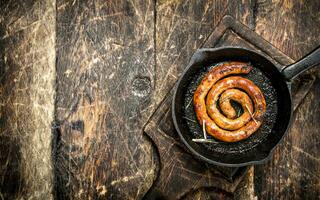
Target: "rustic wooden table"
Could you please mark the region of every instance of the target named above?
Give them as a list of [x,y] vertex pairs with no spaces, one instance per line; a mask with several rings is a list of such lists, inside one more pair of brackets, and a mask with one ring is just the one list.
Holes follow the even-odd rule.
[[[152,140],[144,134],[143,129],[159,105],[173,86],[194,52],[202,46],[224,16],[229,15],[263,38],[293,61],[297,60],[320,44],[320,0],[200,0],[141,0],[91,1],[69,0],[1,0],[0,5],[0,194],[1,199],[142,199],[157,179],[159,167],[159,156]],[[201,188],[184,195],[185,199],[214,199],[218,198],[253,199],[316,199],[320,197],[320,138],[319,134],[320,126],[320,69],[308,71],[315,80],[295,113],[292,127],[282,143],[277,148],[271,160],[266,164],[249,168],[244,178],[234,192],[230,193],[211,188]]]

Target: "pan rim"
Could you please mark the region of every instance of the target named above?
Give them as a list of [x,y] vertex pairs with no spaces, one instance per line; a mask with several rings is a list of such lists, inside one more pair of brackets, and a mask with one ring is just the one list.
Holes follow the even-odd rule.
[[172,104],[172,117],[174,126],[180,138],[189,151],[197,157],[206,162],[212,164],[220,166],[231,167],[239,167],[251,165],[263,164],[269,160],[273,154],[274,151],[278,144],[282,142],[292,123],[293,107],[292,103],[291,86],[291,82],[286,81],[283,77],[283,80],[286,84],[289,94],[290,108],[289,119],[286,127],[280,139],[276,143],[268,152],[264,158],[244,162],[234,163],[229,163],[216,161],[208,158],[201,154],[192,147],[188,143],[180,130],[177,120],[176,114],[175,101],[176,103],[178,89],[181,84],[181,82],[185,77],[186,74],[195,63],[195,55],[203,52],[208,51],[213,52],[223,50],[243,50],[248,52],[252,54],[256,54],[262,57],[271,63],[277,70],[281,75],[281,72],[275,63],[265,56],[260,53],[243,47],[237,46],[223,46],[225,47],[211,48],[201,48],[196,51],[191,58],[188,65],[180,76],[174,89]]

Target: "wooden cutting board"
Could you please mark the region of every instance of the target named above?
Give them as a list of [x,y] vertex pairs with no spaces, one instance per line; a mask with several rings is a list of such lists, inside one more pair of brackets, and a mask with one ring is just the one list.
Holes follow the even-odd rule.
[[[152,187],[146,195],[144,199],[178,199],[186,197],[196,191],[203,193],[210,193],[209,196],[217,198],[226,198],[231,197],[240,182],[246,174],[248,167],[235,168],[214,166],[203,162],[193,157],[184,146],[179,139],[172,122],[171,109],[173,88],[166,96],[147,124],[144,130],[146,134],[150,137],[157,149],[159,161],[158,176]],[[248,28],[227,14],[204,43],[202,47],[239,46],[256,50],[268,57],[275,63],[285,66],[294,61]],[[299,104],[307,93],[314,82],[314,77],[306,75],[302,81],[297,80],[293,85],[293,92],[294,110]],[[204,188],[211,188],[211,190],[204,190]]]

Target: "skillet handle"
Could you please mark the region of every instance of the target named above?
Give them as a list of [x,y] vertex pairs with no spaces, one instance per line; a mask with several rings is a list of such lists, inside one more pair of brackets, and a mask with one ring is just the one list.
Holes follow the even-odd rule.
[[300,74],[316,65],[320,64],[320,46],[317,47],[317,48],[307,55],[295,63],[292,64],[284,68],[281,72],[288,81],[289,81],[295,78]]

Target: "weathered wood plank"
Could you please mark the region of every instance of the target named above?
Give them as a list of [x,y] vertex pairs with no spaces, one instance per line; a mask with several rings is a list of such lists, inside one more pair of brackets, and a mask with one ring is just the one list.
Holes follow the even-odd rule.
[[295,119],[292,127],[284,141],[277,149],[272,160],[267,165],[256,168],[256,191],[260,199],[269,199],[275,197],[282,199],[317,199],[320,195],[319,185],[320,183],[320,169],[318,152],[320,147],[319,136],[319,126],[320,112],[319,101],[320,95],[319,91],[320,85],[320,80],[318,75],[316,82],[295,114]]
[[57,86],[56,117],[59,127],[56,131],[57,140],[56,145],[56,164],[55,168],[56,182],[56,199],[140,199],[149,188],[155,178],[155,165],[151,143],[143,136],[142,127],[154,109],[153,90],[155,84],[154,57],[154,4],[153,0],[143,1],[122,0],[118,1],[72,1],[58,0],[57,5]]
[[[317,76],[317,80],[311,91],[298,109],[293,121],[293,125],[287,136],[275,152],[273,159],[267,165],[255,167],[255,187],[257,196],[262,199],[278,198],[283,199],[315,199],[319,197],[320,169],[317,153],[320,149],[319,142],[318,131],[320,127],[318,122],[320,118],[319,113],[319,76]],[[293,58],[298,59],[320,44],[319,30],[320,18],[319,12],[320,6],[320,1],[286,1],[281,0],[277,1],[257,1],[256,24],[256,32],[274,45]]]
[[226,13],[228,2],[223,0],[207,1],[208,0],[202,1],[191,0],[185,1],[180,0],[172,1],[157,1],[156,8],[156,53],[156,86],[155,88],[158,100],[163,99],[182,72],[192,55],[203,43],[224,15]]
[[[319,44],[320,1],[266,0],[226,1],[220,0],[207,1],[181,0],[167,1],[162,0],[136,1],[125,0],[117,1],[85,1],[59,0],[55,5],[55,0],[37,1],[8,1],[0,1],[0,189],[0,199],[28,198],[49,199],[52,185],[51,162],[51,132],[50,128],[54,110],[54,95],[55,61],[57,57],[57,86],[56,113],[55,145],[53,149],[55,165],[55,186],[57,199],[140,199],[151,185],[155,178],[156,159],[152,147],[142,133],[142,127],[161,100],[177,79],[195,50],[198,49],[225,13],[229,13],[294,59],[298,59]],[[310,198],[319,196],[319,167],[317,152],[320,148],[318,139],[319,103],[319,71],[317,81],[296,114],[294,125],[285,141],[277,150],[273,159],[265,166],[254,167],[255,181],[249,178],[244,186],[251,189],[238,191],[241,199],[250,197],[241,195],[248,191],[252,197],[252,187],[255,183],[255,194],[263,199],[279,197]],[[188,195],[184,198],[216,198],[216,191],[200,190]],[[55,56],[55,39],[57,56]]]
[[0,1],[0,121],[0,199],[52,199],[52,174],[51,151],[51,124],[53,119],[54,107],[54,103],[55,51],[55,0],[35,1],[8,1]]
[[256,14],[255,16],[256,10],[256,0],[243,0],[239,1],[229,0],[227,14],[232,16],[239,21],[247,26],[248,26],[248,28],[253,30],[255,28],[256,22]]
[[278,48],[294,59],[299,59],[314,48],[319,45],[320,41],[319,33],[320,15],[319,8],[320,10],[320,2],[316,0],[305,1],[301,0],[297,1],[293,0],[257,0],[256,5],[256,11],[255,15],[256,19],[256,24],[255,31],[264,38]]

